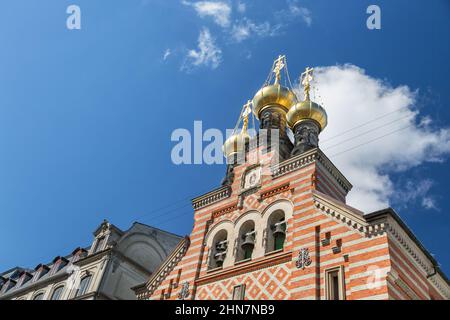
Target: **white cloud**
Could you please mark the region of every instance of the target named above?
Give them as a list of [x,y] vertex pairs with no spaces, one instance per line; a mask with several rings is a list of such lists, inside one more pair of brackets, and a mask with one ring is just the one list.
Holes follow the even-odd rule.
[[439,210],[434,199],[435,198],[433,198],[429,196],[424,196],[422,200],[422,206],[426,209],[430,209]]
[[268,22],[263,22],[258,24],[248,19],[244,19],[233,25],[230,32],[232,40],[236,42],[240,42],[249,38],[252,36],[264,37],[268,37],[277,35],[281,25],[272,25]]
[[193,67],[204,66],[209,67],[213,69],[217,68],[220,64],[222,60],[222,52],[220,48],[216,46],[215,42],[208,29],[206,28],[201,30],[198,40],[198,50],[189,50],[184,63],[182,67],[183,70],[188,71]]
[[208,17],[212,17],[215,23],[222,27],[228,27],[230,24],[231,8],[229,4],[225,2],[217,1],[200,1],[192,3],[186,1],[182,1],[183,5],[191,6],[195,9],[197,13],[201,18]]
[[288,6],[289,14],[292,18],[299,17],[309,26],[311,26],[312,22],[312,18],[311,11],[305,7],[301,7],[298,3],[298,1],[288,1]]
[[280,23],[287,25],[293,22],[299,18],[308,26],[311,26],[312,22],[312,14],[311,10],[305,7],[300,6],[297,0],[287,0],[287,8],[279,11],[275,13],[275,16]]
[[171,51],[168,47],[168,49],[166,49],[163,55],[163,59],[164,61],[168,59],[167,58],[171,55]]
[[[417,197],[424,199],[421,204],[426,208],[436,207],[433,197],[427,194],[431,186],[430,180],[417,181],[407,186],[397,186],[391,176],[427,162],[443,161],[450,152],[450,132],[448,128],[439,129],[433,128],[430,117],[421,117],[415,105],[418,94],[406,86],[393,87],[382,81],[366,75],[363,69],[351,65],[316,68],[317,86],[318,90],[316,100],[324,106],[328,114],[329,124],[320,137],[320,147],[351,182],[354,186],[348,197],[348,203],[367,212],[386,207],[392,202],[397,202],[402,198],[407,201]],[[413,189],[420,189],[413,193]]]
[[236,4],[237,10],[240,13],[245,13],[246,9],[246,4],[242,2],[238,1],[237,6]]

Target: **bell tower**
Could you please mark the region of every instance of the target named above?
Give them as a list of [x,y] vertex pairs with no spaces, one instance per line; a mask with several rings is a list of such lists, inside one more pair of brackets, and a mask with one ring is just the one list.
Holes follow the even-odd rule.
[[[289,157],[293,146],[287,134],[286,114],[293,105],[297,102],[297,98],[292,88],[287,70],[287,63],[285,55],[280,55],[274,62],[267,80],[259,91],[255,95],[252,102],[256,116],[260,122],[259,129],[264,129],[267,136],[267,150],[271,149],[272,143],[273,131],[276,130],[279,143],[278,147],[279,151],[279,161],[283,161]],[[280,84],[284,79],[284,85]]]
[[311,82],[313,78],[313,69],[308,67],[301,75],[301,81],[304,91],[304,100],[296,103],[289,111],[286,116],[288,125],[292,130],[295,140],[293,149],[290,155],[295,156],[312,149],[318,147],[319,135],[322,130],[327,126],[327,115],[324,109],[318,104],[310,100],[310,94]]
[[[313,69],[307,67],[300,77],[304,95],[297,97],[290,83],[285,56],[280,55],[274,62],[268,78],[252,99],[243,106],[233,133],[224,143],[223,149],[227,162],[227,173],[222,186],[192,200],[194,211],[194,224],[191,235],[185,238],[147,282],[135,291],[139,299],[250,300],[285,300],[312,299],[317,300],[370,299],[450,297],[450,289],[444,278],[440,276],[436,265],[420,244],[416,245],[412,234],[391,208],[367,214],[346,205],[346,196],[353,186],[318,147],[319,135],[327,126],[327,113],[319,104],[311,100],[310,94],[313,78]],[[251,138],[248,131],[249,120],[254,115],[260,121],[259,133]],[[371,282],[375,276],[370,271],[375,269],[384,271],[375,283]],[[420,280],[420,287],[408,281],[413,276]],[[403,261],[408,261],[408,276],[401,273],[405,267]],[[269,141],[261,142],[259,137],[265,132]],[[288,135],[289,129],[294,134],[293,144]],[[274,140],[280,141],[278,149]]]

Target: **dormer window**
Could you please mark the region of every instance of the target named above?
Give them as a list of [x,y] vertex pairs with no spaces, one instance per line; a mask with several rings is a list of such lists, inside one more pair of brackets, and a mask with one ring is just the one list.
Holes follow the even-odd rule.
[[78,247],[72,253],[72,257],[71,262],[73,263],[79,260],[87,255],[87,250],[86,250],[82,248]]
[[44,275],[48,273],[50,269],[47,265],[41,264],[40,264],[35,268],[35,272],[32,281],[34,282],[38,280],[44,276]]
[[59,256],[57,256],[53,261],[53,265],[51,270],[51,274],[55,274],[56,273],[60,270],[65,266],[68,264],[68,260],[66,258]]
[[2,288],[1,293],[5,293],[6,292],[15,286],[17,282],[16,281],[12,279],[8,279],[5,284],[4,284]]
[[96,253],[104,249],[104,246],[106,241],[106,237],[104,236],[101,237],[96,239],[94,250],[93,249],[92,253]]
[[24,271],[21,275],[18,281],[17,286],[21,286],[23,285],[31,279],[33,278],[33,275],[31,273]]

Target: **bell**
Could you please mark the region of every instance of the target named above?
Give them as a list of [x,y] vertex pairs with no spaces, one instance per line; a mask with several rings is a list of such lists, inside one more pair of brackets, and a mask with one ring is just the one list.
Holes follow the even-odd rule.
[[218,242],[216,245],[217,252],[218,251],[225,251],[227,248],[227,240],[223,240],[225,241]]
[[254,235],[254,231],[250,232],[249,232],[243,235],[243,242],[241,246],[243,250],[246,250],[248,247],[249,249],[254,247],[255,240]]
[[282,221],[275,223],[273,226],[273,235],[275,236],[279,234],[285,234],[285,222],[283,221]]
[[225,259],[226,252],[220,252],[215,254],[215,259],[217,263],[221,265],[221,263],[222,265]]

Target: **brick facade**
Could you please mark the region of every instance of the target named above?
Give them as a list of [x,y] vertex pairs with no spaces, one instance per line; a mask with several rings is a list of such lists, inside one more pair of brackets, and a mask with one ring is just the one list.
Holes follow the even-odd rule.
[[[194,225],[190,236],[182,241],[179,246],[147,283],[134,288],[139,299],[210,299],[219,300],[232,299],[235,286],[245,285],[244,299],[330,299],[333,278],[339,285],[336,294],[342,299],[448,299],[450,295],[448,281],[433,258],[423,247],[391,208],[365,215],[359,211],[345,204],[345,197],[352,186],[325,155],[317,148],[269,168],[265,167],[259,186],[244,191],[242,180],[247,172],[256,165],[247,163],[237,166],[234,171],[235,178],[231,186],[220,188],[193,200],[194,210]],[[272,251],[268,250],[269,219],[274,212],[283,212],[287,226],[284,247],[280,250]],[[255,230],[255,246],[250,260],[237,261],[240,246],[239,231],[247,221],[251,221]],[[227,235],[228,246],[223,267],[211,268],[213,240],[219,231]],[[308,249],[310,263],[299,268],[297,262],[301,249]],[[188,285],[189,292],[181,298],[182,288]]]

